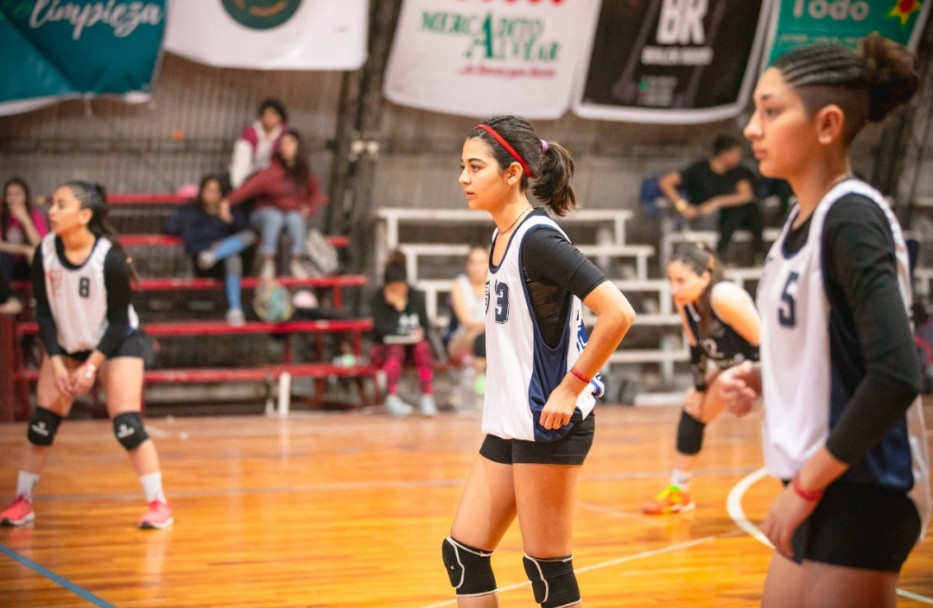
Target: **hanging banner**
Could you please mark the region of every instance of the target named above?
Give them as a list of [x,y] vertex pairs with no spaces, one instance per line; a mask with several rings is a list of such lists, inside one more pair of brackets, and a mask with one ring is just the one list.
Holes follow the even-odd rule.
[[0,115],[20,113],[50,104],[60,99],[110,94],[122,96],[128,102],[142,102],[149,98],[151,82],[158,63],[165,24],[165,0],[69,0],[4,0],[0,5]]
[[801,46],[823,43],[835,43],[855,50],[862,38],[874,32],[916,51],[927,18],[933,2],[917,0],[794,0],[776,3],[775,13],[769,38],[767,65],[791,49]]
[[401,105],[450,114],[483,117],[493,114],[511,113],[534,119],[557,119],[570,107],[573,76],[592,34],[600,0],[404,0],[385,76],[384,93],[387,99]]
[[164,49],[194,61],[218,67],[253,69],[308,70],[356,70],[366,60],[369,4],[367,0],[171,0],[171,4]]
[[694,124],[737,117],[746,104],[753,86],[772,0],[648,0],[644,2],[604,0],[600,11],[592,49],[581,72],[586,76],[578,82],[574,113],[586,118],[623,121],[671,124]]

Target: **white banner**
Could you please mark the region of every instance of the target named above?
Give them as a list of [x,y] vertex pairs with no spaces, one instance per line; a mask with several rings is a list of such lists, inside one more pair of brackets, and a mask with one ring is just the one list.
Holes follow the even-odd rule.
[[557,119],[570,107],[574,72],[589,47],[598,12],[599,0],[550,1],[526,0],[511,1],[467,0],[404,0],[386,73],[384,92],[386,98],[397,104],[451,114],[481,117],[509,112],[533,119]]
[[273,3],[263,0],[172,0],[169,7],[164,49],[197,62],[219,67],[255,69],[312,70],[355,70],[366,60],[369,4],[367,0],[283,0]]

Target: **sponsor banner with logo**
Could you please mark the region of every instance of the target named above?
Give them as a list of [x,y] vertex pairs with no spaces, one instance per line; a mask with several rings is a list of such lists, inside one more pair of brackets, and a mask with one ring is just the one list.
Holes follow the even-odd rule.
[[768,47],[767,64],[771,63],[789,50],[801,46],[823,43],[834,43],[856,49],[860,40],[874,31],[915,51],[922,34],[923,26],[933,5],[933,1],[909,0],[793,0],[776,3]]
[[313,70],[355,70],[366,60],[369,5],[368,0],[171,0],[164,49],[194,61],[218,67],[254,69]]
[[564,114],[570,105],[574,72],[588,45],[598,12],[599,0],[404,0],[385,77],[384,94],[391,101],[401,105],[458,115],[481,117],[499,113],[515,113],[529,118],[554,119]]
[[0,4],[0,115],[24,112],[67,98],[109,94],[118,95],[131,102],[142,102],[149,98],[151,81],[158,64],[165,25],[165,0],[3,0]]
[[577,84],[574,112],[582,117],[596,119],[671,124],[692,124],[727,119],[738,115],[746,104],[754,84],[772,0],[648,0],[641,2],[606,0],[602,4],[590,54],[582,70],[585,75]]

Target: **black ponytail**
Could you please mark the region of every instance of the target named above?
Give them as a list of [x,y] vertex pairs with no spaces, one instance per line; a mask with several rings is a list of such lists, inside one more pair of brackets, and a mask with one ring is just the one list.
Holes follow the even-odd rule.
[[499,165],[504,168],[516,161],[523,165],[524,170],[520,187],[523,192],[527,190],[530,177],[535,180],[532,192],[554,215],[562,216],[571,210],[579,207],[572,185],[574,165],[570,152],[558,143],[546,141],[538,136],[528,121],[518,116],[505,115],[492,117],[480,124],[497,133],[513,150],[508,149],[487,130],[478,126],[470,131],[467,138],[480,138],[489,145]]
[[71,180],[64,185],[70,189],[77,200],[81,203],[81,208],[92,210],[92,216],[87,227],[92,233],[99,237],[106,237],[125,260],[129,268],[133,282],[138,282],[138,275],[132,262],[121,243],[119,234],[108,219],[109,211],[106,189],[99,183],[75,180]]

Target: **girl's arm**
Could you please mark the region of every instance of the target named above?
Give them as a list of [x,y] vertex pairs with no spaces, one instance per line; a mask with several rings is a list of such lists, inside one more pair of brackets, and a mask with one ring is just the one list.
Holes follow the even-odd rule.
[[714,286],[710,295],[710,305],[717,316],[739,334],[747,342],[753,346],[760,346],[760,320],[754,303],[750,296],[743,288],[736,284],[728,281],[721,281]]

